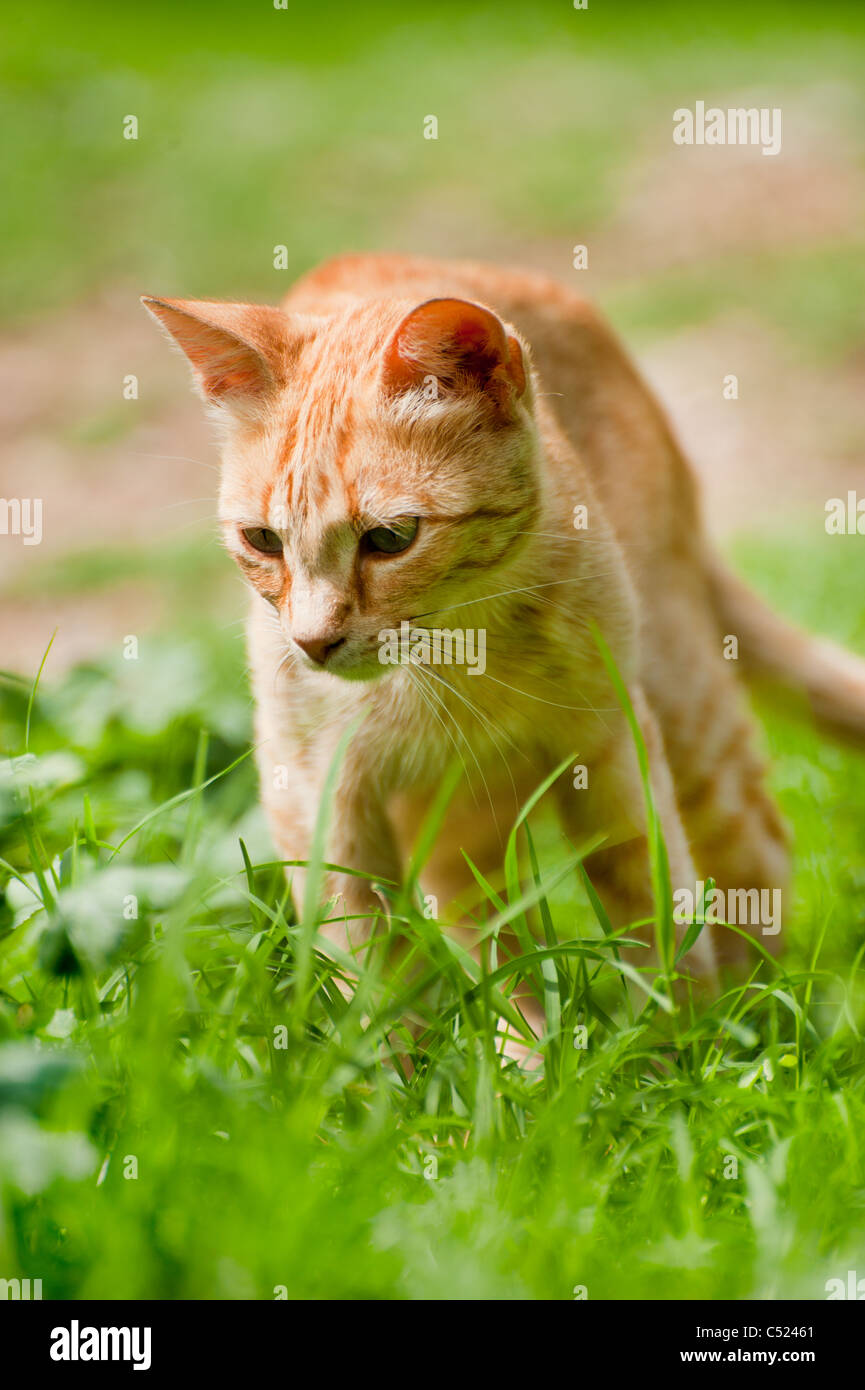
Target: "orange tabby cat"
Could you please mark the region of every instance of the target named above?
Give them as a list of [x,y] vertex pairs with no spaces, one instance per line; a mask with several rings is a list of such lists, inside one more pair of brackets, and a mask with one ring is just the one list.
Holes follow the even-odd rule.
[[[343,731],[359,717],[340,769],[326,859],[373,877],[333,874],[327,888],[342,897],[352,938],[380,905],[372,880],[398,880],[420,822],[450,763],[460,757],[466,770],[422,882],[442,913],[474,885],[463,854],[495,881],[508,831],[525,797],[567,757],[586,772],[560,776],[554,787],[562,829],[575,844],[597,837],[586,868],[613,921],[622,925],[652,916],[644,798],[634,744],[595,641],[593,625],[602,633],[624,680],[648,751],[654,796],[668,851],[674,890],[714,876],[720,889],[779,889],[787,877],[786,833],[767,791],[735,662],[724,658],[724,636],[737,636],[744,660],[804,685],[820,715],[849,732],[865,730],[865,664],[782,623],[715,562],[701,527],[693,478],[656,403],[605,325],[580,297],[545,278],[481,265],[358,255],[329,262],[298,283],[281,307],[145,298],[144,302],[190,359],[201,393],[225,427],[220,512],[225,541],[254,592],[249,627],[262,793],[275,841],[286,860],[307,858],[322,784]],[[733,932],[705,930],[688,958],[694,972],[706,979],[743,944]],[[441,664],[444,642],[463,664]]]

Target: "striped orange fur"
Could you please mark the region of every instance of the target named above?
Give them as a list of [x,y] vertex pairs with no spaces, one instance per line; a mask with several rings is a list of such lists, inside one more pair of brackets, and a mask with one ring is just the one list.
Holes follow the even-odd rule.
[[[700,522],[695,483],[658,406],[607,327],[581,297],[539,276],[485,266],[389,256],[353,256],[330,261],[297,284],[280,308],[152,298],[144,301],[189,358],[198,387],[224,431],[220,513],[225,540],[253,591],[249,627],[262,795],[276,843],[287,860],[307,857],[322,783],[343,729],[360,718],[340,772],[326,858],[373,877],[333,874],[329,888],[342,896],[348,936],[361,934],[379,900],[372,880],[398,881],[429,801],[454,759],[465,769],[423,881],[447,920],[474,886],[462,852],[496,882],[507,832],[524,798],[566,757],[585,768],[585,787],[565,773],[553,788],[563,832],[573,843],[599,840],[587,868],[613,920],[622,924],[652,915],[644,804],[635,750],[591,632],[602,632],[627,686],[650,755],[654,797],[664,829],[674,887],[713,876],[723,888],[779,887],[787,883],[787,835],[769,795],[735,663],[724,659],[722,637],[739,633],[747,660],[765,654],[776,675],[790,675],[812,693],[822,715],[854,732],[865,730],[865,681],[861,662],[782,626],[712,559]],[[381,633],[407,622],[418,627],[484,632],[486,670],[380,663]],[[705,931],[689,958],[694,972],[711,981],[719,961],[741,953],[739,937]],[[417,532],[398,554],[370,549],[370,534],[412,528]]]

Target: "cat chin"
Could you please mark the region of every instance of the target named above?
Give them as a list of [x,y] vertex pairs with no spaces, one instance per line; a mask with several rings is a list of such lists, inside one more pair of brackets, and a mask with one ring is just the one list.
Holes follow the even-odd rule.
[[391,668],[378,662],[362,661],[354,665],[339,667],[335,665],[328,666],[323,673],[321,668],[310,665],[307,669],[313,669],[320,674],[324,673],[341,680],[354,683],[372,683],[388,673]]

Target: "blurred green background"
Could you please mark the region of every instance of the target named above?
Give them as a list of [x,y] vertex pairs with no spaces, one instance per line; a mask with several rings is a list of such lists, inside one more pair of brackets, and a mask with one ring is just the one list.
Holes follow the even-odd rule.
[[[4,143],[3,297],[7,316],[24,318],[77,304],[108,283],[159,285],[191,295],[278,297],[294,274],[347,246],[526,257],[570,274],[570,243],[589,237],[625,328],[667,329],[746,301],[765,281],[765,311],[782,330],[839,353],[852,347],[862,327],[854,292],[863,288],[860,209],[865,18],[860,6],[596,4],[579,13],[566,3],[467,5],[445,0],[430,6],[228,4],[69,7],[50,3],[18,10],[3,39],[4,128],[16,136]],[[734,162],[748,175],[734,181],[722,150],[684,151],[671,144],[672,109],[701,97],[709,104],[767,104],[784,109],[784,154],[774,160],[740,149]],[[138,141],[121,139],[122,118],[131,112],[140,120]],[[422,140],[422,118],[431,112],[439,118],[439,140]],[[288,272],[272,271],[272,245],[288,245]],[[637,197],[645,200],[643,223],[627,228]],[[722,186],[707,208],[688,193],[699,192]],[[632,237],[628,255],[614,256],[615,237]]]

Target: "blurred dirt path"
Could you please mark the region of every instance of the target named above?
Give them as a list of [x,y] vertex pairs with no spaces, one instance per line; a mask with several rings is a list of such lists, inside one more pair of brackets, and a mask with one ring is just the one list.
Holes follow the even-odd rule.
[[[21,537],[0,535],[0,664],[8,669],[34,672],[55,627],[57,632],[50,663],[52,674],[157,621],[165,609],[183,601],[182,595],[166,594],[163,584],[132,581],[68,591],[55,581],[56,562],[78,551],[94,556],[173,538],[197,546],[211,534],[217,484],[217,457],[198,403],[186,387],[182,362],[171,353],[146,316],[133,289],[117,288],[70,312],[0,336],[0,497],[42,498],[42,541],[28,546]],[[138,399],[124,399],[124,379],[133,374],[138,380]]]

